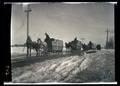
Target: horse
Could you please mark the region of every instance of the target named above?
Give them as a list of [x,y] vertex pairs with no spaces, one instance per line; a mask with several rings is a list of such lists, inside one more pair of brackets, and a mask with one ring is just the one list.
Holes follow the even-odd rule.
[[32,47],[30,47],[36,51],[36,56],[38,56],[45,55],[47,52],[47,45],[44,41],[43,43],[39,37],[37,41],[38,42],[33,42],[32,45]]
[[81,41],[77,40],[77,37],[74,37],[76,38],[72,41],[67,43],[65,43],[66,51],[69,49],[71,49],[71,52],[78,51],[80,51],[82,47],[82,45]]
[[32,41],[30,36],[28,36],[25,44],[23,45],[27,46],[27,57],[29,57],[29,54],[31,58],[31,47]]
[[89,50],[89,46],[84,43],[85,44],[82,44],[83,51],[85,51]]
[[78,41],[76,37],[73,41],[69,42],[70,46],[72,50],[77,50],[77,45]]
[[26,45],[28,49],[27,54],[28,52],[28,57],[30,55],[31,58],[31,49],[35,50],[36,52],[36,56],[39,56],[43,53],[47,52],[47,48],[46,44],[42,42],[40,38],[37,39],[37,43],[36,41],[32,41],[30,37],[29,35],[25,44]]
[[69,43],[65,42],[66,52],[69,52],[71,49],[70,41]]

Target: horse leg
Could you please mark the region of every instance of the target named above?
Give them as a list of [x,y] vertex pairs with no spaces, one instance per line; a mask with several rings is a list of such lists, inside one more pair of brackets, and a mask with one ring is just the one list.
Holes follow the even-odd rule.
[[40,56],[40,50],[38,50],[38,56]]
[[30,49],[30,58],[31,56],[31,47]]
[[38,56],[39,55],[39,51],[37,49],[36,51],[37,55],[35,56]]
[[39,54],[41,57],[42,54],[42,50],[39,50]]
[[36,57],[37,55],[37,50],[35,48],[36,53]]
[[28,48],[28,57],[30,57],[30,48]]
[[30,48],[28,48],[28,57],[30,57]]
[[27,57],[29,57],[29,48],[27,46]]
[[38,56],[38,51],[36,49],[36,56]]

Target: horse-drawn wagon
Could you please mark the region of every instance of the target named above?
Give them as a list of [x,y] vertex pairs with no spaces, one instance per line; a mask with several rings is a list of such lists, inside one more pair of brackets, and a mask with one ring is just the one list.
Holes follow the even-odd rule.
[[63,48],[63,41],[62,40],[54,39],[56,40],[52,41],[52,52],[62,52]]

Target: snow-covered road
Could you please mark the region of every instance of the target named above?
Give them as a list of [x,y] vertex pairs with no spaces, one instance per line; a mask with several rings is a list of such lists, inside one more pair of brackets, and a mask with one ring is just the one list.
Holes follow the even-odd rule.
[[103,50],[99,51],[95,52],[97,53],[86,54],[82,56],[76,55],[72,56],[64,57],[53,59],[47,60],[40,62],[33,63],[33,64],[22,67],[13,67],[12,70],[12,82],[34,82],[38,83],[43,82],[72,82],[72,83],[76,82],[80,83],[81,82],[90,82],[111,81],[115,81],[115,61],[114,50]]

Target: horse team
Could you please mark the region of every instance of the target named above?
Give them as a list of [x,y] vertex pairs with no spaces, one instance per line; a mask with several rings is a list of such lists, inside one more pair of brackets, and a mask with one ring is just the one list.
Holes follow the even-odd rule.
[[[46,37],[43,43],[43,40],[42,42],[40,38],[37,39],[37,41],[32,41],[29,35],[26,41],[25,46],[27,46],[28,50],[27,52],[30,57],[31,57],[31,49],[35,50],[36,52],[36,56],[42,55],[46,55],[50,53],[50,52],[54,52],[52,53],[57,52],[62,52],[63,50],[64,45],[63,47],[63,41],[58,39],[50,38],[48,34],[46,32],[45,35]],[[101,46],[100,45],[96,45],[90,41],[88,44],[82,44],[82,42],[78,40],[77,39],[76,37],[73,41],[67,43],[66,41],[65,45],[66,51],[71,51],[69,52],[78,51],[82,51],[80,50],[86,51],[90,49],[96,49],[100,50],[101,48]]]

